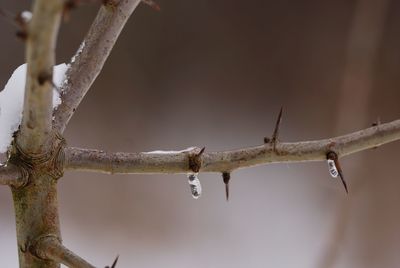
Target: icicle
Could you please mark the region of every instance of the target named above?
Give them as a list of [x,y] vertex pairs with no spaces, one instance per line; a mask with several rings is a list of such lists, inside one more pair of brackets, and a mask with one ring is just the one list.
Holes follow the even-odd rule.
[[194,199],[198,199],[200,197],[202,190],[201,186],[200,181],[198,178],[198,173],[188,173],[187,175],[192,195],[192,196]]
[[339,174],[337,168],[335,164],[335,161],[331,159],[328,159],[327,161],[330,175],[334,178],[336,178]]

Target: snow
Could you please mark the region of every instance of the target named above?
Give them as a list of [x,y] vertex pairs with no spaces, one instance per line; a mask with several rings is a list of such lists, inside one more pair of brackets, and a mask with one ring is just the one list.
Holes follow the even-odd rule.
[[21,13],[21,17],[25,22],[29,22],[32,18],[32,13],[29,11],[24,11]]
[[202,193],[202,189],[200,181],[198,177],[198,173],[188,173],[187,175],[188,179],[188,183],[189,183],[192,196],[194,199],[198,199],[201,195]]
[[329,159],[327,160],[329,172],[332,177],[335,178],[339,175],[337,174],[339,174],[336,166],[334,160]]
[[177,151],[167,151],[159,150],[147,152],[144,152],[144,154],[177,154],[191,151],[197,148],[195,147],[190,147],[183,150]]
[[71,59],[71,63],[74,63],[77,57],[79,57],[85,47],[85,40],[84,43],[83,41],[75,54]]
[[[0,93],[0,153],[5,153],[8,149],[9,145],[11,144],[13,133],[17,131],[22,119],[23,104],[25,88],[26,72],[27,65],[23,64],[16,69],[7,83],[4,89]],[[54,67],[53,78],[53,84],[59,88],[62,85],[67,68],[67,64],[61,64]],[[61,103],[60,94],[54,87],[53,92],[53,108],[55,108]]]

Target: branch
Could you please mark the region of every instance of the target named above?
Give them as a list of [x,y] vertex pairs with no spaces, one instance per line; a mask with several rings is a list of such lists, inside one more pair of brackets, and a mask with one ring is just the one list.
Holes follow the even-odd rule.
[[95,268],[95,267],[62,245],[58,239],[54,236],[45,236],[40,238],[31,250],[33,254],[37,256],[42,259],[55,261],[54,262],[63,264],[68,267],[91,268]]
[[33,16],[28,26],[26,55],[28,64],[23,116],[21,127],[21,131],[18,136],[17,140],[21,148],[26,152],[36,154],[45,153],[48,149],[52,140],[48,138],[51,133],[52,125],[52,96],[53,92],[52,79],[53,67],[55,63],[55,53],[56,39],[60,23],[63,6],[63,0],[57,0],[51,1],[43,0],[38,0],[34,2],[33,11]]
[[55,113],[55,126],[56,130],[62,133],[76,109],[96,78],[102,69],[104,64],[110,53],[118,37],[131,14],[140,2],[140,0],[132,0],[128,1],[120,1],[116,4],[112,1],[104,1],[107,3],[102,6],[86,37],[76,55],[71,59],[70,67],[66,73],[67,81],[62,87],[62,101]]
[[24,172],[20,169],[13,165],[7,165],[9,166],[4,166],[0,168],[0,185],[6,185],[11,186],[15,188],[18,188],[24,185],[26,185],[28,178],[28,174]]
[[[400,139],[400,120],[396,120],[388,123],[382,124],[346,135],[328,139],[288,143],[277,143],[274,151],[274,145],[269,143],[255,147],[239,149],[230,151],[203,153],[201,157],[201,172],[229,172],[241,168],[270,163],[312,161],[326,161],[326,154],[330,151],[334,151],[339,157],[344,156],[379,146]],[[184,173],[191,172],[189,161],[190,156],[197,154],[200,150],[199,148],[190,148],[186,150],[177,152],[159,151],[143,153],[108,153],[103,151],[77,148],[66,148],[66,169],[73,170],[78,170],[95,171],[114,174],[115,173]]]

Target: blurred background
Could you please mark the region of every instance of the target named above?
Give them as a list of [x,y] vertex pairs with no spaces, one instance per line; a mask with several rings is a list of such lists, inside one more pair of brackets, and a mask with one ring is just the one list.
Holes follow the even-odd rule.
[[[192,146],[205,146],[208,151],[224,150],[262,144],[264,136],[271,135],[280,106],[285,106],[280,138],[284,141],[320,139],[344,134],[368,127],[379,118],[383,123],[400,118],[400,74],[400,2],[387,0],[291,1],[210,1],[158,0],[162,12],[157,12],[143,4],[137,8],[123,32],[103,70],[72,119],[65,135],[69,145],[115,151],[179,150]],[[240,170],[232,173],[230,201],[226,202],[221,174],[200,174],[204,194],[197,200],[192,199],[186,175],[109,175],[68,171],[59,183],[59,201],[62,233],[65,245],[99,267],[111,264],[116,255],[120,254],[119,267],[219,267],[223,268],[264,267],[398,267],[400,240],[400,182],[398,172],[400,142],[395,142],[373,150],[369,150],[340,159],[350,191],[347,196],[340,181],[330,178],[326,163],[275,164]],[[73,11],[61,28],[57,51],[57,63],[68,62],[75,52],[96,14],[99,4],[90,4]],[[11,193],[6,187],[0,187],[0,263],[2,267],[18,267],[14,214]],[[0,90],[4,86],[15,68],[24,62],[24,44],[15,37],[15,28],[0,19]],[[1,8],[14,12],[30,9],[31,1],[0,0]]]

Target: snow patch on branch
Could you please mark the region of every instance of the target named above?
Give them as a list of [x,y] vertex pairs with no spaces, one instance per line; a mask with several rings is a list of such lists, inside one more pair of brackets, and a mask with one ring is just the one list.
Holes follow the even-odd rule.
[[85,47],[85,41],[83,41],[75,54],[71,59],[71,63],[74,63],[77,57],[79,57]]
[[198,148],[195,147],[191,147],[178,151],[167,151],[159,150],[147,152],[142,152],[145,154],[176,154],[188,152],[192,151]]
[[[0,93],[0,153],[5,153],[12,141],[13,133],[18,130],[22,117],[24,97],[26,77],[27,64],[23,64],[15,70],[4,88]],[[65,73],[67,69],[67,64],[61,64],[53,67],[53,82],[55,86],[59,88],[64,80]],[[60,95],[56,88],[53,88],[53,108],[56,108],[61,102]]]

